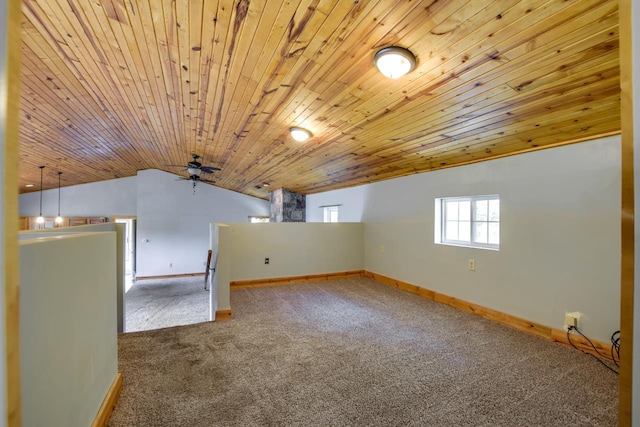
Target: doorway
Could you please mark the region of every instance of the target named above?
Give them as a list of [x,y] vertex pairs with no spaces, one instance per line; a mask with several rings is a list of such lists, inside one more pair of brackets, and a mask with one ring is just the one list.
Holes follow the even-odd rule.
[[136,228],[136,217],[119,217],[114,219],[116,223],[125,223],[125,293],[131,288],[135,279],[136,272],[135,268],[136,262],[135,264]]

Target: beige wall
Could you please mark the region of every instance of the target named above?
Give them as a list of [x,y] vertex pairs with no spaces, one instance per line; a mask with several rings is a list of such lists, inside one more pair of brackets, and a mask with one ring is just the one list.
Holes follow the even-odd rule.
[[[283,223],[243,224],[230,224],[231,252],[231,281],[297,276],[359,270],[364,268],[364,252],[363,248],[364,224],[360,223]],[[264,259],[269,257],[270,263],[265,266]]]
[[116,290],[116,234],[112,232],[68,235],[20,241],[20,274],[21,288],[20,307],[21,371],[23,426],[84,427],[91,425],[117,373]]

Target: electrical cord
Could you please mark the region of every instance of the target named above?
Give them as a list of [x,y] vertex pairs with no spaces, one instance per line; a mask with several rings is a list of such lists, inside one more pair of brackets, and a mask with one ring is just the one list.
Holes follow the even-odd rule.
[[[612,344],[611,351],[611,357],[617,367],[619,367],[620,353],[620,331],[618,330],[612,334],[611,340]],[[615,355],[614,357],[614,353],[615,351]]]
[[[611,359],[606,356],[601,354],[597,348],[590,339],[583,334],[577,327],[573,326],[569,326],[566,333],[567,335],[567,339],[571,346],[580,351],[593,357],[600,363],[605,367],[616,374],[619,374],[619,372],[604,362],[602,359],[609,360],[613,361],[616,366],[620,366],[616,360],[613,356],[613,345],[612,348],[612,355]],[[598,357],[592,353],[587,352],[579,348],[575,345],[571,339],[570,331],[573,330],[589,342],[589,343],[598,355]],[[619,331],[618,331],[612,335],[612,343],[617,332],[619,336]],[[619,337],[617,338],[618,346],[618,357],[619,355]]]

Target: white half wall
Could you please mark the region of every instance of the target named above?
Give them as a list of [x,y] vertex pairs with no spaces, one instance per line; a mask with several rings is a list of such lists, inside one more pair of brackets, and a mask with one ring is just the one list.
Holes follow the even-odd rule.
[[[60,191],[61,207],[61,213],[63,217],[110,216],[118,215],[127,216],[136,216],[136,204],[137,200],[136,187],[136,177],[128,177],[73,186],[62,187]],[[38,216],[40,207],[40,193],[37,191],[32,193],[20,194],[19,199],[20,216]],[[57,216],[58,208],[58,188],[43,191],[43,215],[53,217]],[[44,168],[45,174],[57,174],[57,172]],[[48,177],[49,182],[54,178]],[[57,175],[55,179],[57,184]]]
[[112,231],[116,233],[116,284],[115,282],[117,301],[117,332],[121,333],[125,331],[126,314],[124,299],[126,282],[125,277],[125,266],[126,248],[125,225],[121,223],[105,223],[81,226],[55,228],[51,229],[29,230],[19,232],[19,240],[24,240],[38,238],[79,233],[96,232],[107,232]]
[[[298,276],[360,270],[364,267],[364,253],[363,249],[364,227],[363,223],[259,223],[257,224],[230,224],[231,252],[231,270],[230,281]],[[265,258],[269,258],[269,265],[265,264]]]
[[[363,217],[365,224],[365,269],[561,330],[565,312],[582,312],[581,328],[589,336],[606,342],[619,327],[620,235],[620,137],[617,136],[469,165],[394,179],[354,188],[350,193],[331,192],[313,197],[347,205],[353,192],[361,192]],[[501,243],[499,251],[457,247],[434,244],[434,201],[437,197],[501,194]],[[475,259],[476,271],[468,271],[468,259]]]
[[268,201],[201,183],[197,185],[194,195],[190,181],[176,181],[176,175],[157,170],[146,170],[138,172],[137,183],[137,277],[199,273],[204,273],[209,245],[209,224],[213,222],[248,222],[248,216],[269,216]]
[[117,374],[116,289],[116,234],[112,232],[67,235],[20,241],[20,315],[22,411],[24,426],[45,426],[84,427],[92,424],[103,401]]

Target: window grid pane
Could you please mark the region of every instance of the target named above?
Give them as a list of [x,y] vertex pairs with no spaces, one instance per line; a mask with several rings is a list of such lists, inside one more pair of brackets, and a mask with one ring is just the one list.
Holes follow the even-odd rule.
[[480,196],[446,199],[440,199],[442,208],[441,217],[441,239],[438,243],[487,248],[498,249],[500,241],[500,203],[499,196]]

